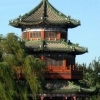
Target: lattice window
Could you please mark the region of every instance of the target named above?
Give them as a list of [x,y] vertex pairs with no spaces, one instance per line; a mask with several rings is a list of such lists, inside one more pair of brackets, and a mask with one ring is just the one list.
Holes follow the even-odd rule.
[[41,38],[41,32],[36,32],[38,31],[34,32],[30,32],[30,38]]
[[52,31],[48,32],[50,31],[46,32],[45,33],[45,38],[57,38],[57,33],[55,32],[50,32]]
[[63,64],[63,58],[58,57],[60,58],[54,57],[50,57],[52,58],[45,58],[46,67],[47,66],[62,66]]

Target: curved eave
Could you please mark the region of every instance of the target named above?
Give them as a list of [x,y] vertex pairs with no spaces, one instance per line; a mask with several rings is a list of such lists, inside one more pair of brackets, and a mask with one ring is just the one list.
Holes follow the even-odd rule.
[[66,27],[67,28],[74,28],[82,24],[80,24],[80,21],[78,21],[69,19],[71,20],[69,21],[64,19],[63,21],[55,21],[45,20],[44,23],[47,24],[54,25],[52,24],[57,25],[61,25]]
[[53,25],[58,25],[65,26],[67,28],[74,28],[80,25],[80,22],[71,21],[69,22],[65,21],[61,21],[60,23],[60,21],[56,22],[52,21],[54,22],[48,20],[42,21],[44,20],[41,20],[30,22],[16,21],[12,20],[14,21],[9,21],[9,25],[10,25],[17,28],[22,28],[24,26],[32,26],[42,24],[50,25],[48,24]]
[[83,92],[95,92],[96,90],[96,88],[81,88],[80,90]]
[[28,27],[26,26],[32,26],[41,24],[43,21],[39,20],[41,21],[29,22],[22,22],[18,21],[16,22],[12,21],[14,22],[9,22],[9,26],[10,25],[17,28],[22,28],[24,26]]
[[69,48],[65,47],[67,48],[43,48],[44,51],[48,51],[53,52],[51,51],[58,52],[62,52],[69,53],[77,55],[83,54],[88,52],[88,50],[86,49],[80,48],[82,49],[75,49]]
[[69,44],[66,42],[59,42],[59,44],[55,43],[47,43],[45,40],[45,45],[43,45],[43,41],[42,40],[40,41],[27,41],[25,45],[26,47],[27,48],[33,50],[34,52],[37,51],[43,51],[56,52],[60,52],[71,53],[77,55],[83,54],[89,51],[87,50],[89,49],[82,47],[78,46],[74,44]]
[[[74,93],[75,92],[79,93],[79,92],[84,92],[84,93],[92,93],[96,91],[95,87],[94,89],[92,89],[90,88],[88,89],[86,88],[84,89],[82,88],[81,90],[80,88],[71,88],[71,89],[56,89],[56,90],[50,91],[51,93]],[[47,92],[47,91],[46,91]],[[48,92],[49,92],[49,91]]]
[[9,25],[14,26],[12,27],[21,28],[17,26],[19,26],[18,22],[14,22],[12,19],[10,22],[9,20]]
[[75,47],[75,53],[78,55],[83,54],[88,52],[88,49],[86,48],[80,47],[82,48],[76,49]]

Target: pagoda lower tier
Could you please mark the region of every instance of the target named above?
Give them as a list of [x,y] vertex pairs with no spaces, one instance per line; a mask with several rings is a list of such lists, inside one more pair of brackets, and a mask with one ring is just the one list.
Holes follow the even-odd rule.
[[[94,94],[95,92],[96,94],[96,89],[97,88],[88,86],[80,81],[75,81],[63,80],[59,80],[55,79],[57,80],[45,80],[45,82],[43,84],[43,93],[42,93],[37,96],[38,100],[90,100],[90,96]],[[30,96],[31,98],[31,95]]]

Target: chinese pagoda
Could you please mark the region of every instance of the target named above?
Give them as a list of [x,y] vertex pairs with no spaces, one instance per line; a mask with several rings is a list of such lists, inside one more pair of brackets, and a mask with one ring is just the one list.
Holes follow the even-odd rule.
[[27,49],[29,54],[38,57],[44,62],[45,62],[47,70],[46,73],[45,78],[45,82],[43,86],[44,90],[44,93],[39,96],[39,100],[48,100],[53,99],[53,100],[57,99],[62,100],[64,99],[69,100],[84,100],[89,99],[89,95],[94,91],[94,89],[83,85],[79,80],[82,80],[83,78],[83,70],[81,66],[76,66],[75,61],[76,55],[80,55],[85,53],[88,52],[87,48],[85,48],[81,46],[78,45],[80,44],[75,44],[68,40],[68,29],[70,28],[74,28],[80,25],[80,21],[73,19],[69,16],[64,15],[64,14],[59,11],[54,7],[50,4],[48,0],[42,0],[36,7],[29,12],[22,16],[21,15],[16,19],[10,21],[9,24],[14,27],[19,28],[22,30],[22,39],[27,41],[26,42],[25,45]]

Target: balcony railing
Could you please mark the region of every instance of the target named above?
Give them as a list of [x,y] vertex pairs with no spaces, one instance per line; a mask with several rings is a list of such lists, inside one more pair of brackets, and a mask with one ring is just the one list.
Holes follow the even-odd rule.
[[[83,68],[79,66],[69,65],[71,66],[64,67],[66,68],[62,67],[52,67],[54,66],[50,67],[48,65],[46,73],[45,78],[56,79],[56,78],[59,79],[82,79],[83,77]],[[22,67],[14,67],[15,74],[16,78],[24,78],[23,74],[24,70],[23,71]]]

